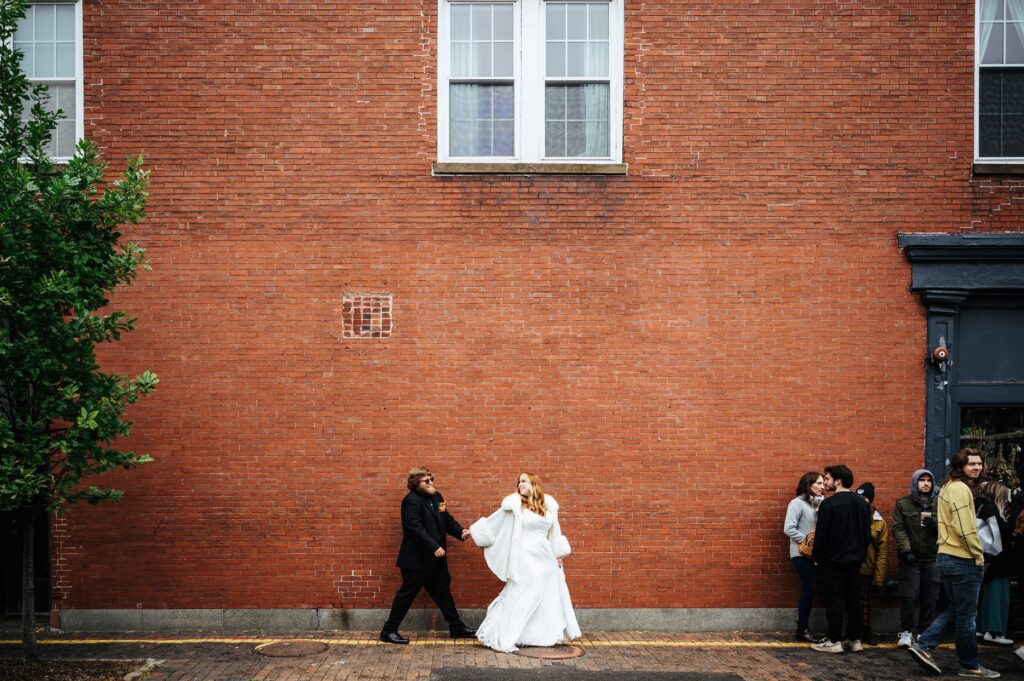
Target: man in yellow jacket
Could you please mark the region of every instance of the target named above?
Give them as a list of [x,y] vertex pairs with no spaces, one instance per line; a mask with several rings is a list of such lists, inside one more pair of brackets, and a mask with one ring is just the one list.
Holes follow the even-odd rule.
[[977,532],[975,507],[972,490],[984,468],[985,453],[977,449],[965,448],[954,454],[950,461],[948,476],[941,488],[937,503],[938,525],[938,549],[937,562],[949,604],[907,650],[921,666],[936,674],[941,674],[941,669],[929,653],[941,643],[949,628],[955,628],[955,643],[959,666],[958,675],[962,677],[992,679],[1000,677],[999,673],[981,666],[979,662],[976,629],[977,604],[984,571],[984,556]]

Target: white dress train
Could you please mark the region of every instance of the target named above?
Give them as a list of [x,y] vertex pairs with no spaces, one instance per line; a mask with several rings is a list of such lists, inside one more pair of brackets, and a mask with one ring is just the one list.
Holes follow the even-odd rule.
[[477,630],[477,638],[486,646],[502,652],[515,652],[518,645],[531,646],[551,646],[579,637],[581,633],[571,602],[564,574],[555,557],[548,535],[554,521],[550,516],[544,518],[524,508],[518,544],[518,568],[514,577],[510,576],[504,588],[489,606],[484,620]]

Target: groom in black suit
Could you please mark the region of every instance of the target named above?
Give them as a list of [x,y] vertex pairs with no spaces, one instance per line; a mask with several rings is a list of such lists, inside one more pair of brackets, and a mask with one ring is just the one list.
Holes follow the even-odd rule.
[[463,541],[470,535],[469,530],[464,528],[448,513],[443,497],[434,486],[434,476],[425,468],[415,468],[410,471],[407,482],[410,491],[403,500],[401,510],[403,537],[397,563],[404,581],[395,596],[389,618],[383,627],[380,637],[381,641],[398,644],[406,644],[410,641],[398,634],[398,629],[420,589],[424,587],[439,608],[448,624],[452,638],[473,638],[476,630],[467,627],[459,616],[450,590],[451,580],[447,565],[446,548],[446,534]]

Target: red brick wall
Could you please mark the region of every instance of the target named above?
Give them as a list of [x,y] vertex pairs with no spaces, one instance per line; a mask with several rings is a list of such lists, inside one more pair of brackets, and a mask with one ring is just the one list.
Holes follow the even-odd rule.
[[[149,219],[129,234],[147,247],[152,267],[116,303],[141,319],[137,331],[106,354],[108,368],[159,373],[160,390],[135,408],[132,446],[157,460],[134,472],[107,476],[129,492],[119,505],[75,508],[61,537],[58,607],[387,607],[397,582],[398,505],[410,465],[431,466],[455,516],[465,524],[493,510],[524,468],[538,472],[563,506],[563,528],[575,548],[566,570],[577,607],[790,607],[797,589],[780,523],[798,477],[807,470],[842,461],[878,488],[877,505],[887,515],[923,458],[925,326],[923,309],[908,289],[911,269],[895,244],[898,232],[1020,229],[1022,182],[972,177],[972,9],[970,3],[772,1],[743,3],[626,0],[624,177],[431,177],[436,131],[436,2],[96,2],[85,3],[87,131],[115,159],[144,151],[153,177]],[[393,293],[394,326],[388,339],[342,339],[343,292]],[[460,544],[451,559],[459,606],[484,606],[499,588],[476,549]]]

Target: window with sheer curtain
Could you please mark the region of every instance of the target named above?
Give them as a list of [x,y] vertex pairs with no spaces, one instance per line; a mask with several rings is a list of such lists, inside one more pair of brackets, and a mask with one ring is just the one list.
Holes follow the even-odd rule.
[[439,159],[474,162],[619,162],[621,158],[622,26],[622,0],[515,0],[484,2],[477,0],[440,0],[439,71]]
[[[50,155],[57,160],[66,160],[73,155],[75,145],[83,133],[82,116],[82,41],[80,3],[72,2],[30,3],[25,18],[19,23],[13,38],[14,47],[23,53],[22,67],[31,83],[48,85],[50,111],[60,109],[65,117],[59,122],[50,144]],[[28,103],[24,115],[28,118]]]
[[977,0],[977,37],[976,62],[977,77],[976,136],[976,157],[985,160],[1005,160],[1024,161],[1024,0]]

